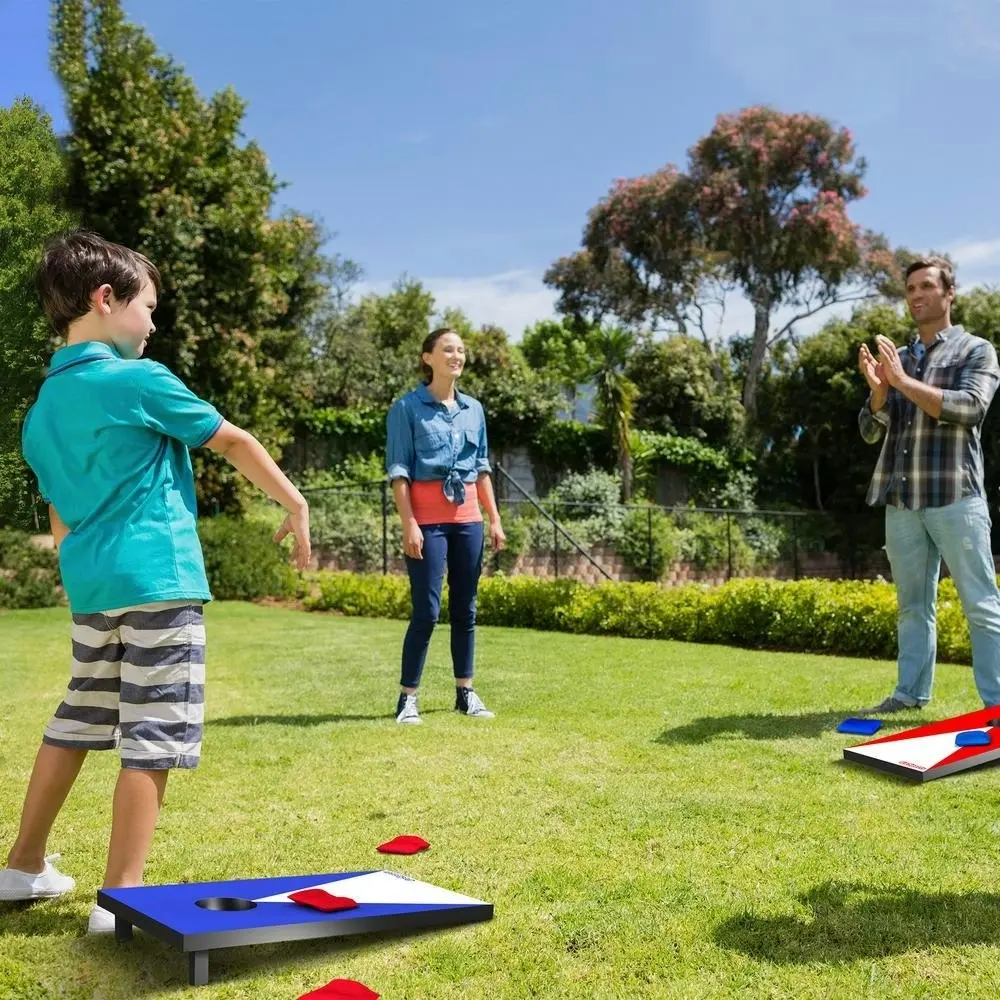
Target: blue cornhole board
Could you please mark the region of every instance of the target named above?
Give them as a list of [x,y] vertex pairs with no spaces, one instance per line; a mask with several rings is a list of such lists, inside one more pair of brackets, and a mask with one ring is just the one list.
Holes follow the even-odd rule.
[[[131,939],[134,926],[189,955],[189,980],[192,986],[208,983],[208,953],[214,949],[328,937],[455,926],[492,919],[494,905],[392,872],[370,871],[148,886],[98,891],[96,902],[116,916],[116,938],[120,943]],[[287,894],[308,888],[322,888],[334,895],[351,897],[359,907],[329,914],[287,900]]]

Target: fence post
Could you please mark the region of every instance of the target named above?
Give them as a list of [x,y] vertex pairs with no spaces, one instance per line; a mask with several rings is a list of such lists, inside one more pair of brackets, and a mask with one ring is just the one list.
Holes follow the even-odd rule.
[[383,575],[388,575],[388,479],[381,481],[382,521],[382,553]]
[[727,580],[731,580],[733,575],[732,533],[731,528],[731,514],[727,509],[726,514],[727,540],[727,559],[728,565],[727,576]]
[[557,580],[559,577],[559,533],[555,518],[554,517],[553,530],[553,541],[554,545],[553,550],[554,575]]
[[653,552],[652,529],[652,507],[647,507],[647,558],[649,579],[653,580],[654,576],[653,571]]
[[793,565],[793,571],[794,579],[799,581],[800,575],[798,537],[798,518],[793,517],[792,522]]

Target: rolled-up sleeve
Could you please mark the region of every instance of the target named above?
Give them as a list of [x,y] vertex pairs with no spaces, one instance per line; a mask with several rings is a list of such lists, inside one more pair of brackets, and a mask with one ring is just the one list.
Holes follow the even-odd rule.
[[890,423],[889,403],[877,412],[873,412],[871,408],[871,397],[869,396],[859,413],[859,427],[862,438],[869,444],[874,444],[879,442]]
[[972,350],[963,367],[955,389],[942,389],[941,421],[969,427],[977,426],[983,419],[997,389],[1000,375],[996,352],[992,344],[986,342]]
[[399,478],[403,478],[412,481],[415,456],[413,442],[413,436],[405,401],[401,399],[396,401],[390,409],[387,418],[386,466],[389,481]]
[[488,456],[488,441],[485,414],[481,406],[479,408],[479,442],[476,459],[476,473],[490,473],[492,471]]

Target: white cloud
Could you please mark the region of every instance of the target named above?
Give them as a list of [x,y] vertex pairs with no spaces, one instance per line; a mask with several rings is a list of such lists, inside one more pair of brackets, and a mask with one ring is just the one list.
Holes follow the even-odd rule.
[[[540,320],[556,317],[555,293],[543,284],[541,272],[523,267],[491,275],[460,277],[430,277],[418,279],[434,296],[437,314],[449,308],[460,308],[475,325],[494,324],[503,328],[513,340],[519,341],[525,328]],[[962,238],[944,247],[957,265],[961,287],[968,288],[984,284],[1000,283],[1000,238],[990,239]],[[752,305],[742,294],[732,293],[727,299],[724,313],[717,312],[709,318],[709,335],[727,340],[737,334],[747,335],[753,332],[754,318]],[[798,323],[795,331],[800,335],[812,334],[832,318],[848,318],[857,304],[850,302],[828,307]],[[362,283],[356,295],[372,292],[384,294],[391,290],[392,281]],[[794,316],[797,310],[789,307],[779,310],[772,320],[772,329],[777,329]]]
[[997,275],[1000,271],[1000,239],[975,240],[965,239],[956,242],[947,247],[946,251],[954,261],[957,268],[977,274],[985,271]]
[[966,58],[979,56],[989,68],[996,70],[997,55],[1000,51],[1000,21],[995,0],[936,0],[941,8],[942,20],[956,55]]

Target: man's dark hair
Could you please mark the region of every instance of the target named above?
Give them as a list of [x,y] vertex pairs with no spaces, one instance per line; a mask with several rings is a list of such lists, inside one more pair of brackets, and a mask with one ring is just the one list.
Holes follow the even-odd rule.
[[161,282],[159,271],[146,256],[122,245],[112,243],[89,231],[78,230],[56,238],[46,245],[37,275],[36,285],[44,312],[59,333],[65,335],[70,324],[88,313],[91,307],[90,297],[95,290],[105,284],[110,285],[116,299],[128,303],[137,296],[148,278],[159,293]]
[[907,281],[914,272],[927,268],[934,267],[938,268],[941,276],[942,285],[945,292],[954,290],[956,285],[953,266],[946,258],[939,256],[925,256],[913,260],[907,267],[905,271],[905,277]]

